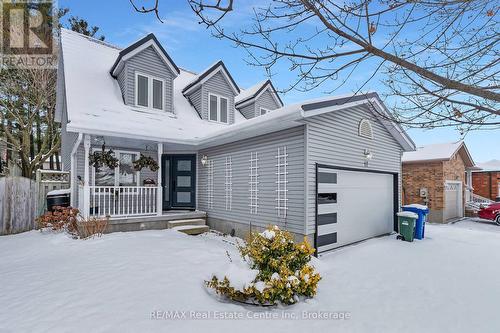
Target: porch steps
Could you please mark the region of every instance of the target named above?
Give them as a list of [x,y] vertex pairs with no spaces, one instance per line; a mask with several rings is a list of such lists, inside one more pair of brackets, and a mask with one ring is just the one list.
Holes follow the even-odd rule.
[[197,225],[182,225],[174,227],[171,229],[190,235],[196,235],[204,233],[209,231],[209,227],[206,225],[201,225],[195,224]]
[[183,226],[193,226],[206,225],[206,220],[202,218],[194,218],[190,219],[183,219],[170,221],[168,222],[168,226],[169,228],[173,228]]

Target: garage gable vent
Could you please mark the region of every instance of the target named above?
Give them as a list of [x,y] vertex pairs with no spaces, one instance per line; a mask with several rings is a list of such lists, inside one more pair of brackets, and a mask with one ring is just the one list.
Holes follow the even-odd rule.
[[366,119],[362,119],[359,125],[359,136],[371,139],[373,139],[373,134],[372,127],[370,121]]

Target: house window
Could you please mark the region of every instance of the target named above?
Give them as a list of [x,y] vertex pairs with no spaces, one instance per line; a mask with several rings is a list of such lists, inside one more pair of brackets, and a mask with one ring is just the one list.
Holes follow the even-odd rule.
[[269,110],[265,108],[262,108],[261,106],[260,111],[260,115],[265,115],[263,114],[269,113]]
[[224,97],[209,93],[209,120],[224,123],[228,123],[228,99]]
[[162,110],[164,109],[164,92],[165,80],[144,74],[136,73],[136,105],[138,106],[155,109]]
[[139,171],[135,171],[133,167],[133,162],[139,157],[139,153],[137,152],[114,151],[115,156],[117,156],[119,163],[118,167],[111,169],[103,165],[97,172],[94,168],[94,186],[138,186],[140,173]]

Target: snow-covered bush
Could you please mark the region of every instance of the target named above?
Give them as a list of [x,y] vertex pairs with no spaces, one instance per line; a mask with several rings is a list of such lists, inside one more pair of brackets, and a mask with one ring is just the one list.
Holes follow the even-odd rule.
[[36,219],[37,227],[39,229],[44,230],[59,231],[66,230],[70,232],[76,231],[76,224],[79,213],[78,209],[70,207],[55,206],[52,211],[47,212]]
[[87,238],[95,235],[100,237],[104,232],[108,224],[108,218],[97,218],[91,217],[86,219],[80,214],[78,209],[70,207],[65,207],[55,206],[52,211],[47,212],[36,219],[38,229],[42,231],[46,230],[55,231],[53,232],[65,231],[72,235],[75,238]]
[[314,297],[317,291],[317,285],[321,277],[309,262],[314,251],[305,237],[302,243],[295,244],[292,236],[289,232],[280,230],[277,226],[267,228],[263,233],[253,233],[246,244],[238,248],[243,260],[231,262],[227,271],[220,275],[215,274],[210,281],[206,281],[207,286],[214,289],[217,293],[236,301],[248,303],[257,303],[262,305],[287,304],[296,303],[301,297]]

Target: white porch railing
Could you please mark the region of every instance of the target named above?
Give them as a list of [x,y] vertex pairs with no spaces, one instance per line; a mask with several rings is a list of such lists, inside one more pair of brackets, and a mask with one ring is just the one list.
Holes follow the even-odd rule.
[[[136,186],[89,186],[89,205],[87,206],[89,210],[88,216],[119,218],[138,216],[157,215],[157,195],[158,187]],[[85,207],[83,200],[84,187],[81,187],[82,191],[78,198],[82,205],[81,207]]]
[[473,193],[471,193],[470,197],[470,201],[466,202],[466,204],[468,208],[473,210],[477,210],[481,209],[481,206],[487,205],[493,203],[493,201],[487,198],[478,195]]

